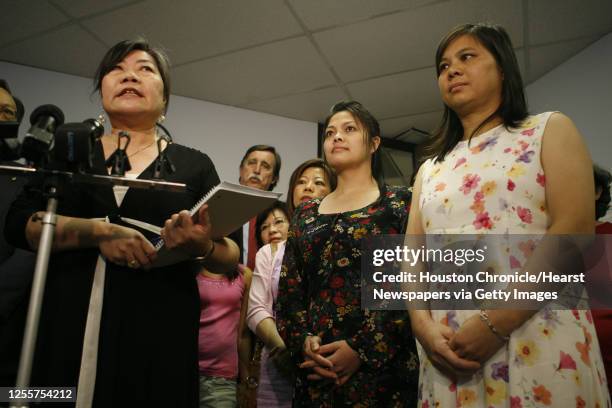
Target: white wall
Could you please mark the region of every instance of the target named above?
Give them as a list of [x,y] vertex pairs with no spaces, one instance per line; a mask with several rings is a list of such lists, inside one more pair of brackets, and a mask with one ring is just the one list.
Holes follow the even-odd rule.
[[[316,157],[317,151],[317,124],[222,105],[178,96],[172,96],[165,125],[172,134],[175,142],[196,148],[208,154],[212,159],[222,180],[237,182],[239,161],[247,148],[255,144],[267,144],[275,146],[282,158],[281,176],[276,191],[286,192],[290,175],[294,168],[305,160]],[[22,100],[26,108],[26,113],[20,129],[21,137],[29,128],[29,114],[37,106],[49,103],[55,104],[63,110],[67,122],[74,122],[97,116],[101,113],[101,105],[97,94],[92,95],[92,79],[58,73],[4,62],[0,61],[0,77],[7,80],[14,94]]]
[[610,120],[612,116],[612,33],[604,37],[525,88],[526,89],[530,111],[535,113],[554,110],[563,112],[573,120],[587,142],[593,160],[608,170],[612,170],[612,124]]

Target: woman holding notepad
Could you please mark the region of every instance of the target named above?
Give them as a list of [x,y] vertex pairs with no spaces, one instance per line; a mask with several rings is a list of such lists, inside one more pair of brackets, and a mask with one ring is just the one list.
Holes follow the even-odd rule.
[[[190,261],[161,268],[149,268],[156,256],[150,240],[155,236],[130,224],[135,220],[161,228],[167,247],[178,248],[194,257],[201,257],[212,270],[234,269],[238,259],[238,248],[228,239],[210,240],[211,226],[204,207],[195,221],[184,210],[192,207],[205,193],[219,182],[215,168],[208,156],[193,149],[164,141],[157,125],[167,110],[170,94],[169,62],[165,54],[141,39],[119,42],[106,53],[95,77],[95,89],[100,92],[101,102],[110,122],[107,132],[95,146],[93,164],[95,173],[108,175],[120,159],[126,170],[125,177],[152,179],[161,153],[176,166],[163,167],[164,180],[188,184],[187,192],[175,193],[118,187],[62,184],[53,251],[50,262],[31,385],[78,387],[77,402],[86,406],[196,406],[198,402],[198,324],[199,310],[198,291]],[[26,189],[13,205],[7,219],[6,236],[16,246],[36,250],[40,236],[45,200],[38,185]],[[89,301],[92,291],[102,295],[103,302]]]

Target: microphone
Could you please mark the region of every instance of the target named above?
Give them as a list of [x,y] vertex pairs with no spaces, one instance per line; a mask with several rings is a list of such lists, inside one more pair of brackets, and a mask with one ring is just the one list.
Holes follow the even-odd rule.
[[155,162],[153,179],[160,179],[160,180],[164,178],[164,173],[172,174],[176,172],[176,168],[172,162],[171,162],[170,158],[166,156],[166,152],[164,148],[162,148],[162,141],[166,142],[166,146],[171,143],[172,138],[168,135],[164,134],[158,139],[157,143],[158,153],[158,157]]
[[51,157],[58,163],[66,165],[69,170],[77,171],[88,170],[92,168],[94,147],[96,141],[101,137],[104,132],[103,126],[96,119],[87,119],[81,123],[67,123],[57,127]]
[[90,134],[94,142],[100,138],[104,133],[104,128],[100,121],[96,119],[91,118],[83,121],[83,123],[89,126],[90,130]]
[[[130,143],[131,139],[128,132],[124,131],[120,131],[118,135],[118,143],[117,148],[106,161],[106,167],[111,167],[111,176],[125,176],[125,172],[131,170],[131,165],[128,157],[126,151]],[[125,146],[121,147],[122,141],[123,141]]]
[[5,161],[9,161],[16,160],[20,158],[21,145],[18,139],[15,138],[7,139],[0,138],[0,160]]
[[52,147],[54,134],[57,127],[61,126],[64,122],[64,113],[55,105],[48,104],[40,106],[33,111],[30,117],[31,126],[24,139],[22,150],[24,157],[30,162],[40,163],[46,160],[48,153]]
[[0,121],[0,160],[5,161],[9,161],[16,160],[20,158],[21,145],[18,139],[18,134],[19,122],[15,121]]
[[168,129],[159,122],[155,125],[163,130],[164,134],[157,140],[158,157],[155,162],[153,179],[164,180],[164,173],[172,174],[176,172],[176,168],[172,162],[169,157],[166,156],[165,148],[162,147],[162,142],[165,142],[166,146],[172,143],[173,141],[172,137]]
[[18,138],[19,122],[15,121],[0,121],[0,139],[14,139]]

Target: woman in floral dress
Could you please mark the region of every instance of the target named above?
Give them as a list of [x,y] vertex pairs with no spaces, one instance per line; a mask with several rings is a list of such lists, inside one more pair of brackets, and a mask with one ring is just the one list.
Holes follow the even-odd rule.
[[[433,146],[433,153],[420,169],[415,181],[414,201],[407,229],[408,234],[535,234],[544,235],[593,233],[594,227],[592,163],[582,138],[570,119],[558,112],[528,116],[519,70],[509,37],[502,27],[482,24],[470,24],[456,28],[443,39],[436,54],[439,87],[445,106],[443,128]],[[557,310],[547,307],[537,310],[423,310],[410,312],[413,330],[420,344],[419,407],[610,407],[599,347],[588,306],[581,305],[580,310]],[[509,249],[510,253],[497,259],[503,270],[513,270],[532,265],[532,244],[521,243]]]
[[297,208],[292,220],[279,285],[277,308],[277,324],[294,361],[300,365],[294,398],[294,406],[414,406],[416,402],[416,378],[418,365],[414,341],[405,341],[413,338],[407,313],[361,309],[361,240],[372,236],[401,233],[407,219],[410,194],[406,188],[379,185],[376,179],[379,173],[378,149],[380,142],[378,121],[358,102],[342,102],[334,106],[325,124],[324,148],[326,160],[337,172],[338,180],[337,189],[324,198],[310,201]]

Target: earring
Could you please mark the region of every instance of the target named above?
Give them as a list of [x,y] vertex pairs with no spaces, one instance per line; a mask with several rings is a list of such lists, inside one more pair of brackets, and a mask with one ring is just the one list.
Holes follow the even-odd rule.
[[166,119],[165,115],[163,114],[161,115],[160,116],[157,122],[159,123],[163,123]]
[[99,114],[97,118],[98,122],[102,125],[106,122],[106,118],[104,112],[103,112]]

